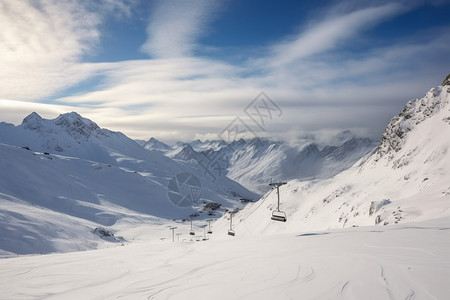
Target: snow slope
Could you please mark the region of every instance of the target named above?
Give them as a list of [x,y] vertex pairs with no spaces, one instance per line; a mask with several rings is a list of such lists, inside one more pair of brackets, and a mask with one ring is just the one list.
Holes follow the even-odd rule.
[[121,247],[92,251],[36,256],[23,256],[0,260],[0,298],[5,299],[197,299],[383,299],[447,299],[450,292],[448,281],[450,274],[450,218],[430,222],[377,227],[352,228],[336,230],[307,232],[300,230],[293,234],[243,238],[237,237],[226,240],[212,240],[205,242],[137,242]]
[[[374,153],[364,158],[351,168],[327,180],[305,181],[294,180],[280,188],[281,210],[286,211],[288,221],[284,223],[270,220],[271,214],[276,208],[277,196],[274,190],[264,195],[262,199],[249,205],[234,217],[236,235],[255,235],[294,232],[301,230],[321,230],[357,226],[384,225],[408,222],[417,222],[430,219],[450,216],[450,131],[450,86],[440,86],[429,91],[424,98],[409,102],[401,113],[392,119],[388,125],[378,148]],[[215,226],[225,233],[229,225],[229,216],[225,216],[216,222]]]
[[[227,208],[242,207],[239,198],[255,198],[258,197],[227,177],[213,182],[190,168],[188,164],[178,163],[156,151],[148,151],[121,133],[101,129],[94,123],[74,113],[64,114],[53,120],[45,120],[33,112],[19,127],[4,123],[0,124],[0,233],[0,255],[5,256],[13,254],[42,253],[99,248],[103,242],[93,232],[98,226],[106,226],[114,232],[120,231],[120,223],[126,220],[136,223],[145,222],[151,225],[162,225],[160,219],[187,219],[193,213],[200,214],[199,219],[211,217],[205,214],[211,210],[204,208],[207,203],[219,203],[223,208],[212,217],[217,217]],[[169,183],[176,175],[187,173],[197,176],[200,185],[198,197],[193,206],[183,207],[175,205],[169,197]],[[28,147],[29,150],[18,146]]]

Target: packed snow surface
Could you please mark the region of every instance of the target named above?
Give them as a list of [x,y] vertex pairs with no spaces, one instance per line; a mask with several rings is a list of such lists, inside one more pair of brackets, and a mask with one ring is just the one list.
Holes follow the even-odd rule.
[[[321,231],[299,231],[294,234],[287,234],[247,238],[223,236],[216,239],[216,234],[212,233],[211,240],[199,242],[183,241],[137,242],[121,247],[91,251],[32,256],[23,256],[0,260],[0,298],[7,299],[261,299],[447,299],[450,294],[450,218],[429,222],[378,227],[355,228]],[[274,223],[274,229],[281,223]]]

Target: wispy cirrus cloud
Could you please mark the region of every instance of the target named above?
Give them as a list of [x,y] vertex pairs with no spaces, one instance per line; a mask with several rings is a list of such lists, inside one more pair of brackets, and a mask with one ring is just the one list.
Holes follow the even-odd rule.
[[36,99],[52,94],[58,90],[69,86],[78,80],[77,75],[78,68],[73,65],[79,61],[83,54],[91,49],[98,42],[99,34],[96,28],[99,23],[99,18],[94,14],[89,13],[85,7],[72,1],[0,1],[0,64],[2,69],[0,73],[0,89],[3,97],[22,100],[29,99]]
[[148,38],[146,42],[142,45],[141,50],[154,58],[184,57],[191,56],[198,45],[198,39],[207,33],[208,24],[220,9],[223,5],[222,1],[196,0],[185,0],[163,1],[159,0],[156,4],[150,16],[150,21],[147,28]]
[[[75,18],[79,12],[93,12],[92,21],[84,27],[68,26],[65,33],[72,44],[81,46],[75,51],[50,39],[42,44],[61,48],[60,56],[46,57],[44,49],[36,52],[43,57],[41,62],[49,61],[41,69],[39,64],[30,64],[34,85],[23,87],[28,80],[24,62],[13,56],[11,61],[18,62],[20,73],[10,84],[17,84],[16,97],[8,97],[4,92],[0,97],[29,100],[32,95],[54,95],[56,91],[87,78],[96,81],[96,88],[54,99],[50,111],[60,107],[62,111],[75,110],[108,128],[123,131],[132,137],[143,138],[154,136],[170,141],[215,136],[237,116],[243,117],[243,109],[260,91],[264,91],[284,109],[283,118],[273,122],[268,132],[258,133],[290,139],[309,133],[325,136],[347,129],[377,138],[388,120],[411,98],[420,96],[446,74],[450,66],[445,59],[449,54],[450,37],[448,28],[440,26],[431,32],[418,32],[389,43],[370,43],[370,36],[365,36],[372,28],[405,13],[421,4],[415,1],[413,6],[405,6],[405,2],[393,2],[347,1],[343,4],[322,9],[291,35],[269,45],[240,65],[229,63],[225,59],[194,56],[201,37],[208,32],[208,25],[221,6],[204,1],[159,1],[151,12],[147,29],[148,37],[143,46],[150,59],[104,63],[84,63],[82,57],[85,52],[94,50],[101,33],[98,28],[103,16],[87,2],[78,1],[69,18]],[[25,2],[32,15],[40,16],[34,24],[44,23],[41,34],[37,25],[23,27],[34,32],[32,36],[43,36],[55,30],[47,23],[45,10]],[[109,12],[120,8],[126,18],[132,11],[129,3],[117,0],[102,0],[106,3],[118,1],[121,5],[111,5]],[[32,53],[34,43],[14,37],[14,41],[25,50]],[[363,43],[364,51],[356,53],[348,50],[348,44],[356,41]],[[84,30],[94,33],[90,39],[84,39],[78,34]],[[12,69],[5,73],[1,69],[0,74],[14,74]],[[7,106],[0,101],[0,111]],[[14,108],[8,101],[8,112]],[[63,7],[51,6],[57,10]]]
[[113,13],[118,16],[128,17],[131,13],[130,3],[136,0],[103,0],[98,2],[65,0],[32,0],[10,1],[0,0],[0,67],[0,88],[3,98],[32,101],[44,98],[73,85],[91,76],[90,68],[82,65],[83,57],[95,51],[101,37],[100,27],[105,13]]
[[332,14],[325,12],[325,18],[313,21],[299,33],[288,38],[278,44],[273,46],[271,50],[272,54],[265,58],[263,63],[272,67],[285,66],[294,63],[303,58],[309,58],[314,55],[320,54],[338,47],[342,46],[350,39],[362,33],[369,28],[389,18],[406,11],[406,6],[399,3],[389,3],[383,5],[368,7],[357,9],[349,9],[349,11],[341,11],[340,14]]

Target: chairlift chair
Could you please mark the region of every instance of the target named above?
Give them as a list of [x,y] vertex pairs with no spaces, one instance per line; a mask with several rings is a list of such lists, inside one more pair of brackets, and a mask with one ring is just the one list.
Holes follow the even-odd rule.
[[282,211],[276,210],[278,211],[274,211],[273,210],[271,219],[277,221],[286,222],[287,220],[286,213]]
[[193,224],[191,219],[191,228],[189,234],[190,235],[194,236],[195,235],[195,231],[193,229]]
[[235,236],[235,231],[231,229],[228,230],[228,235],[233,236]]
[[210,228],[207,232],[207,234],[212,234],[213,232]]
[[287,220],[286,213],[280,210],[280,198],[279,187],[283,185],[287,184],[287,182],[283,182],[273,183],[272,182],[269,184],[272,188],[276,188],[277,192],[277,209],[272,212],[272,214],[271,219],[277,221],[286,222]]

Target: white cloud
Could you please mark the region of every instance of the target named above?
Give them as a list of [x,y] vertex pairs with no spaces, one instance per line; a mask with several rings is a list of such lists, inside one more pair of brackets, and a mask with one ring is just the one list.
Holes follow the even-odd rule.
[[263,61],[264,65],[274,67],[283,66],[294,63],[303,58],[307,58],[324,52],[343,45],[349,39],[387,18],[391,17],[405,10],[404,6],[397,3],[390,3],[379,6],[364,8],[343,13],[339,15],[327,15],[330,17],[312,24],[292,38],[288,39],[273,47],[273,54],[268,58]]
[[[8,110],[0,104],[1,119],[12,119],[15,111],[18,121],[34,110],[46,112],[63,112],[75,110],[106,128],[120,130],[134,138],[146,138],[153,136],[168,141],[193,139],[197,137],[212,137],[220,132],[236,117],[245,117],[244,109],[260,91],[265,91],[283,110],[282,117],[271,122],[266,132],[259,131],[258,135],[276,136],[291,139],[310,132],[323,139],[348,128],[377,138],[386,123],[410,98],[422,96],[430,87],[439,83],[448,72],[449,65],[446,61],[450,39],[446,29],[399,40],[394,44],[375,47],[369,45],[366,52],[352,55],[345,52],[346,44],[363,35],[368,28],[407,10],[403,5],[393,4],[365,7],[346,6],[335,11],[321,14],[319,20],[312,20],[304,30],[281,43],[268,47],[266,56],[251,57],[248,63],[238,66],[215,59],[200,57],[190,57],[195,51],[199,37],[206,32],[205,27],[217,7],[204,1],[192,2],[195,8],[187,9],[188,2],[178,1],[159,2],[148,27],[149,39],[145,45],[149,54],[161,58],[154,59],[108,63],[82,63],[83,52],[93,50],[100,33],[97,28],[102,16],[94,13],[91,21],[86,24],[72,24],[80,12],[93,12],[87,2],[78,2],[66,17],[70,20],[57,33],[67,35],[68,45],[58,44],[58,39],[46,36],[56,30],[52,24],[58,24],[60,16],[55,13],[69,2],[46,2],[52,9],[38,9],[25,1],[22,8],[26,14],[16,22],[11,18],[22,9],[15,6],[12,13],[0,3],[0,21],[8,25],[7,35],[0,34],[0,44],[10,51],[0,62],[11,60],[6,71],[0,69],[0,97],[5,98],[30,100],[33,96],[41,98],[87,78],[94,78],[98,84],[95,90],[61,98],[54,101],[62,105],[50,106],[31,103],[28,107],[21,102],[9,102]],[[102,0],[110,5],[110,12],[120,8],[124,17],[129,17],[131,1]],[[91,33],[90,38],[80,36],[84,29]],[[20,50],[31,59],[20,59]],[[30,37],[24,33],[28,30],[33,31]],[[71,49],[71,45],[80,45],[78,49]],[[58,47],[46,53],[48,47]],[[3,15],[10,15],[4,22]],[[114,3],[125,3],[123,7]]]
[[97,5],[99,10],[104,10],[108,13],[112,14],[116,18],[131,18],[135,9],[139,5],[139,0],[100,0],[102,1],[90,3],[93,5]]
[[0,1],[0,63],[1,67],[0,74],[0,89],[2,93],[2,97],[23,100],[36,99],[50,95],[57,91],[70,85],[85,77],[79,73],[81,69],[74,65],[86,51],[90,50],[100,37],[96,28],[100,20],[82,6],[72,1],[25,1]]
[[25,117],[29,115],[32,112],[38,112],[42,117],[50,119],[57,117],[59,114],[72,111],[76,111],[75,107],[37,103],[23,101],[0,99],[0,104],[1,118],[0,122],[4,122],[11,123],[15,125],[19,125]]
[[148,39],[142,47],[142,51],[155,58],[180,57],[191,56],[197,45],[197,39],[206,33],[206,29],[208,24],[221,5],[221,1],[197,0],[174,0],[172,1],[158,1],[150,17],[150,22],[147,29]]
[[131,12],[130,3],[136,0],[103,0],[99,2],[67,0],[22,0],[18,1],[0,0],[0,88],[2,97],[11,99],[33,101],[50,96],[89,77],[93,68],[80,64],[84,56],[96,50],[100,37],[99,26],[103,20],[105,13],[113,13],[119,16],[129,16]]

